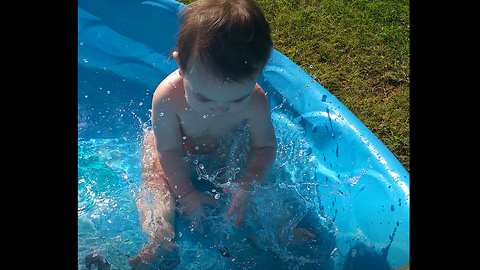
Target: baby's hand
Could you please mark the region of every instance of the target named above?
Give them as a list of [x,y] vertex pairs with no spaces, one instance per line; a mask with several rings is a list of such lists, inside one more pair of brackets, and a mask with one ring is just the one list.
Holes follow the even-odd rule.
[[216,204],[216,200],[210,196],[209,196],[196,190],[183,197],[179,198],[180,202],[185,209],[184,215],[192,219],[196,218],[201,219],[207,218],[205,212],[202,207],[204,204],[213,206]]
[[231,217],[235,214],[237,214],[236,220],[234,221],[234,225],[240,227],[242,226],[245,216],[248,204],[250,200],[251,196],[250,192],[247,191],[250,189],[243,189],[240,185],[237,190],[228,189],[224,189],[224,192],[227,193],[232,194],[233,196],[230,208],[226,215],[227,217]]

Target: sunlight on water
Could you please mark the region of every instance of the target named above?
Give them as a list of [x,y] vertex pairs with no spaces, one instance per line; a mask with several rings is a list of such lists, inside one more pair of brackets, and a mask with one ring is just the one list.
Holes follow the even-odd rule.
[[78,259],[79,269],[86,269],[84,259],[87,255],[94,253],[104,256],[115,267],[111,269],[127,269],[125,258],[136,255],[138,244],[145,240],[138,225],[138,216],[135,203],[135,196],[138,184],[138,177],[140,170],[138,166],[138,142],[123,143],[113,139],[92,139],[87,141],[79,141],[78,146]]
[[[203,221],[191,221],[179,215],[177,219],[177,245],[181,258],[181,263],[177,269],[188,269],[197,264],[214,265],[213,269],[225,269],[225,265],[252,268],[258,267],[288,267],[292,269],[307,264],[317,265],[317,269],[327,269],[331,263],[329,257],[333,247],[327,229],[315,228],[310,223],[318,223],[320,211],[319,192],[315,179],[316,164],[302,130],[287,117],[274,111],[272,117],[278,142],[277,156],[267,185],[256,186],[246,220],[241,228],[233,226],[234,217],[226,218],[231,196],[222,192],[222,188],[235,188],[235,180],[242,174],[248,150],[248,127],[243,126],[235,133],[222,140],[220,150],[216,152],[216,162],[201,156],[187,155],[186,160],[196,173],[192,180],[196,186],[217,199],[217,206],[206,209],[209,216]],[[78,260],[79,268],[85,269],[84,259],[88,254],[95,253],[106,257],[113,269],[126,269],[128,259],[133,258],[147,240],[139,223],[135,200],[140,184],[140,138],[129,139],[92,139],[78,142],[78,206],[79,224],[78,233],[79,249]],[[300,247],[287,247],[293,236],[293,230],[299,224],[315,233],[319,237],[311,243]],[[143,129],[146,124],[140,124],[138,128]]]
[[[278,144],[276,159],[267,183],[255,187],[243,227],[238,228],[233,225],[234,217],[225,217],[231,202],[231,195],[223,192],[224,188],[236,188],[235,182],[243,173],[248,151],[248,126],[241,126],[235,133],[220,140],[220,149],[209,156],[187,155],[185,160],[191,167],[192,181],[197,188],[215,198],[217,203],[215,207],[206,207],[207,218],[201,221],[187,219],[181,215],[177,215],[175,239],[181,260],[180,265],[175,269],[194,269],[199,265],[211,265],[211,269],[245,268],[250,269],[300,269],[304,267],[318,269],[337,269],[349,255],[348,251],[359,241],[378,246],[377,253],[388,249],[399,222],[386,223],[390,236],[369,231],[367,226],[373,219],[393,220],[396,213],[383,205],[375,205],[373,216],[363,215],[365,202],[369,201],[367,195],[373,193],[380,196],[378,202],[387,201],[388,195],[381,186],[385,178],[370,166],[340,171],[337,166],[343,166],[343,159],[348,158],[344,149],[333,143],[333,149],[318,149],[309,144],[302,122],[302,118],[289,111],[290,105],[284,100],[272,108],[272,119]],[[145,130],[151,130],[148,110],[142,107],[147,101],[135,102],[126,98],[120,110],[112,110],[113,104],[106,106],[92,98],[99,85],[84,85],[92,89],[79,91],[87,102],[79,102],[78,181],[78,269],[86,269],[85,257],[90,254],[97,254],[105,257],[114,269],[129,269],[127,261],[135,256],[147,242],[147,234],[143,232],[139,222],[136,199],[140,191],[141,159],[140,145]],[[291,245],[296,228],[303,228],[317,237],[297,246]],[[336,120],[333,116],[327,121],[326,138],[320,137],[322,130],[315,126],[311,130],[319,140],[333,140],[329,130],[338,129]],[[339,220],[347,227],[354,222],[358,224],[353,233],[342,234],[338,227]],[[127,84],[119,77],[110,80]]]

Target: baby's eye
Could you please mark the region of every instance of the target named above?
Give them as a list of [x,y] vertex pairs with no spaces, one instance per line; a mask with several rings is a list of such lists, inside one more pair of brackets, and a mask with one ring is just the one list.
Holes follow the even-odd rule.
[[196,96],[197,99],[201,102],[208,102],[209,100],[199,96]]
[[246,99],[244,98],[242,99],[241,99],[233,101],[235,103],[240,103],[244,101]]

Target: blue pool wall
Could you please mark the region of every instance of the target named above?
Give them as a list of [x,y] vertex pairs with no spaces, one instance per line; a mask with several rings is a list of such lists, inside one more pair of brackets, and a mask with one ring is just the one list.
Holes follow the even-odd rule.
[[[345,260],[357,243],[367,244],[377,254],[384,255],[391,267],[397,268],[409,262],[409,209],[410,205],[409,174],[395,157],[376,136],[336,98],[299,67],[278,51],[274,51],[258,82],[265,90],[272,106],[292,116],[304,129],[312,150],[311,155],[318,159],[317,179],[323,194],[321,200],[325,217],[335,225],[339,261]],[[177,68],[176,62],[167,60],[175,44],[180,22],[176,16],[184,5],[171,0],[155,1],[122,1],[113,5],[107,1],[81,0],[78,4],[78,33],[79,115],[86,114],[92,125],[79,128],[79,138],[121,136],[130,136],[138,132],[138,123],[148,123],[150,102],[155,88],[167,75]],[[85,86],[99,88],[99,96],[94,99],[86,97],[81,89]],[[110,127],[105,129],[100,126]]]

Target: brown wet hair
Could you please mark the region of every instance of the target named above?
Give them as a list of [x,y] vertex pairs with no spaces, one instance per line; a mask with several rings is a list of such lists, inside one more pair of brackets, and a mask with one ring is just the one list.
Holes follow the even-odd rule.
[[202,65],[220,79],[238,82],[250,78],[264,67],[270,55],[273,44],[269,25],[259,4],[252,0],[197,0],[186,7],[181,13],[184,17],[180,30],[175,50],[179,53],[179,65],[183,72],[187,72],[194,59],[201,61]]

